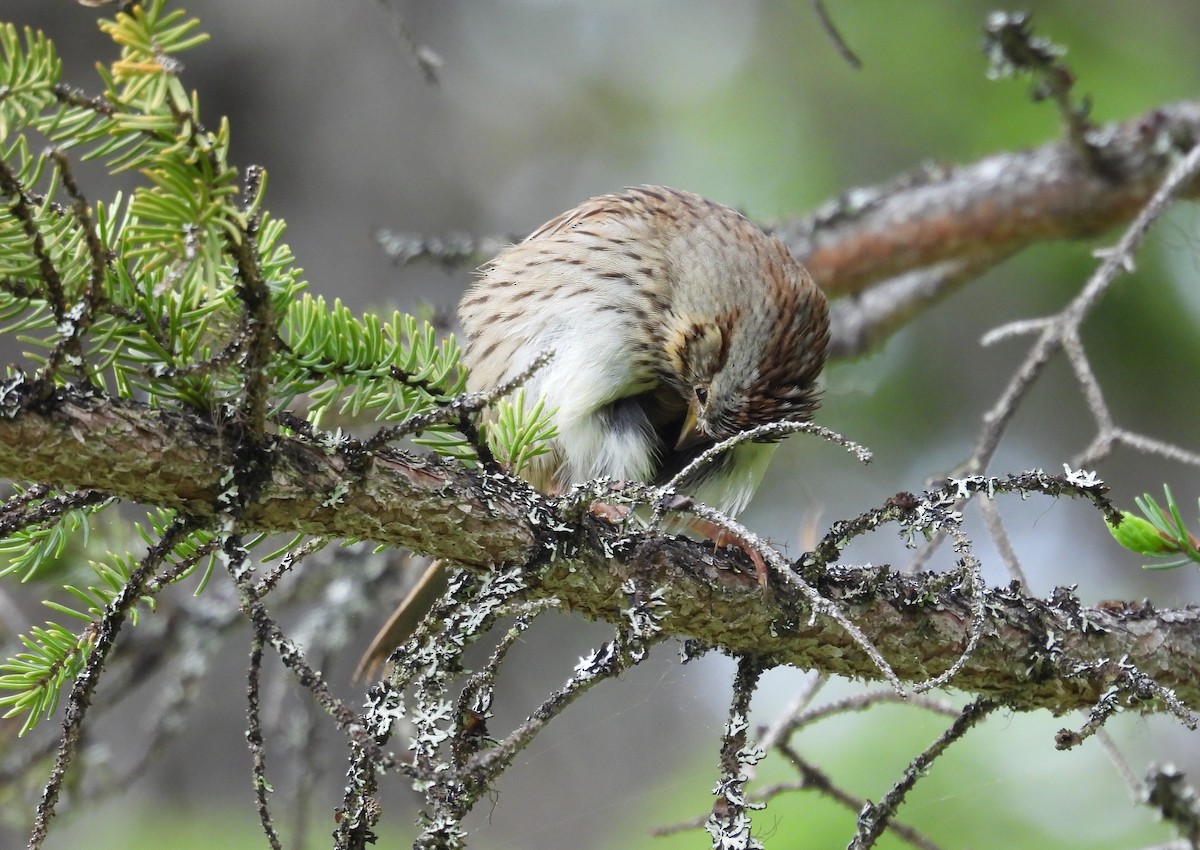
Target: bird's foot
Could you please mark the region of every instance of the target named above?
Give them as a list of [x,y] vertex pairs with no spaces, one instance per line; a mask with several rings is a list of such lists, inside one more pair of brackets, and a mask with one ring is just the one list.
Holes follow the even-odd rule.
[[588,504],[588,512],[597,517],[615,525],[625,520],[630,514],[632,509],[628,506],[616,505],[604,502],[597,501]]
[[759,549],[743,537],[715,523],[705,520],[694,520],[688,524],[689,529],[713,543],[714,550],[734,546],[742,550],[752,562],[759,585],[765,591],[769,591],[769,569]]

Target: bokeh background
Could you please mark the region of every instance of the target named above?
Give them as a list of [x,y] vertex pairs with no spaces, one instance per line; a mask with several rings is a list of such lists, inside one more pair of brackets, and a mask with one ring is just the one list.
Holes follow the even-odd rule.
[[[828,1],[828,10],[864,67],[855,71],[839,56],[808,2],[467,0],[408,2],[285,0],[196,0],[180,6],[199,16],[213,41],[183,57],[207,123],[230,117],[235,161],[269,170],[268,207],[284,219],[313,291],[363,310],[431,304],[451,309],[470,278],[469,270],[394,266],[374,240],[379,227],[414,233],[521,234],[592,194],[646,181],[674,185],[714,197],[766,223],[802,214],[850,187],[884,181],[928,161],[954,163],[1049,141],[1059,132],[1053,107],[1030,102],[1028,82],[988,80],[980,30],[992,3]],[[828,445],[792,440],[744,520],[795,554],[806,519],[847,517],[947,471],[968,454],[981,419],[1026,351],[1027,339],[982,349],[979,337],[998,323],[1052,313],[1071,298],[1096,264],[1091,253],[1097,244],[1048,244],[1021,255],[925,313],[873,355],[829,368],[819,421],[873,447],[878,460],[864,469]],[[703,847],[703,832],[651,840],[646,828],[698,816],[709,807],[733,663],[714,656],[683,667],[668,647],[648,664],[592,692],[540,737],[501,784],[496,804],[473,815],[471,845],[480,848]],[[1008,714],[994,717],[936,765],[901,815],[947,847],[1136,847],[1171,837],[1147,809],[1139,808],[1094,740],[1066,755],[1053,750],[1053,732],[1082,718]],[[108,800],[59,820],[47,847],[158,847],[261,847],[243,738],[245,634],[238,633],[205,687],[190,723],[143,777]],[[1134,275],[1124,278],[1086,324],[1085,340],[1118,423],[1197,451],[1200,306],[1196,210],[1185,204],[1156,229]],[[1062,45],[1098,120],[1121,120],[1198,92],[1200,6],[1190,0],[1137,4],[1112,0],[1031,2],[1036,30]],[[1182,606],[1200,595],[1194,570],[1149,574],[1112,543],[1097,516],[1083,506],[1036,499],[1001,506],[1035,595],[1071,583],[1085,601],[1148,598],[1161,607]],[[945,723],[902,706],[826,722],[800,736],[799,746],[850,791],[876,800]],[[991,467],[996,472],[1059,468],[1092,437],[1094,426],[1065,365],[1057,362],[1037,386]],[[501,692],[494,729],[505,729],[569,674],[577,657],[609,635],[605,627],[559,616],[543,619],[516,653]],[[96,93],[95,63],[111,61],[115,48],[96,28],[96,11],[66,0],[3,0],[0,18],[43,29],[58,42],[71,84]],[[854,816],[813,796],[781,798],[755,820],[769,847],[844,847]],[[1166,719],[1121,717],[1110,727],[1137,774],[1153,760],[1200,771],[1200,740]],[[1187,508],[1200,492],[1198,471],[1121,450],[1098,467],[1123,506],[1168,482]],[[327,847],[345,759],[329,741],[319,803],[308,816],[310,847]],[[405,846],[416,799],[397,781],[387,787],[381,846]],[[755,722],[768,723],[804,679],[804,671],[776,670],[755,701]],[[393,12],[442,60],[439,85],[427,84],[396,30]],[[904,564],[912,555],[888,532],[851,549],[849,561]],[[141,733],[137,704],[98,728],[117,752]],[[15,811],[0,828],[0,846],[19,846],[33,812]],[[975,521],[989,581],[1008,580]],[[328,675],[351,700],[350,653]],[[270,774],[282,795],[294,778],[282,758]],[[764,779],[787,779],[785,768],[767,763]],[[856,685],[834,682],[826,697],[854,692]],[[377,623],[363,623],[357,652]]]

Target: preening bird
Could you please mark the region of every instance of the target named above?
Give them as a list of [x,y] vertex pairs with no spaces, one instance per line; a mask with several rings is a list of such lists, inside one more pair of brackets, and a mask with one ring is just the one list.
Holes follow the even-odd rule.
[[[527,404],[542,398],[558,431],[548,453],[532,459],[521,474],[540,490],[552,494],[600,476],[659,484],[670,480],[703,451],[722,440],[768,422],[809,420],[818,405],[817,379],[825,361],[829,335],[827,298],[779,238],[767,234],[733,209],[685,191],[658,186],[643,186],[591,199],[554,218],[489,262],[460,304],[459,317],[467,340],[464,358],[470,390],[487,390],[522,375],[543,350],[553,355],[526,383]],[[732,515],[743,509],[761,480],[776,444],[749,440],[724,453],[680,483],[679,491]],[[446,579],[437,562],[376,638],[358,669],[373,671],[414,627]]]

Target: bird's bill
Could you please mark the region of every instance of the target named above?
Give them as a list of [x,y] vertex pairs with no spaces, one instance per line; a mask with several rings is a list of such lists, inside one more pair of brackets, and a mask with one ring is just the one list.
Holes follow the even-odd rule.
[[693,398],[689,403],[683,424],[675,446],[675,451],[683,451],[710,440],[698,427],[698,404]]

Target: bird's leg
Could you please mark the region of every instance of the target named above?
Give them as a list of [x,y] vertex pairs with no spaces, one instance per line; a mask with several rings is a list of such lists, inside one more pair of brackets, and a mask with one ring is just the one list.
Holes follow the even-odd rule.
[[756,547],[739,535],[711,521],[702,519],[694,519],[688,522],[688,528],[703,538],[711,541],[714,546],[714,551],[732,545],[742,550],[752,562],[759,585],[764,591],[768,591],[769,570],[765,561]]
[[629,506],[624,506],[612,504],[605,502],[596,501],[588,504],[588,512],[597,517],[615,525],[625,520],[632,510]]

